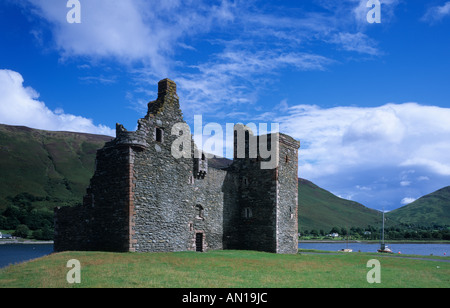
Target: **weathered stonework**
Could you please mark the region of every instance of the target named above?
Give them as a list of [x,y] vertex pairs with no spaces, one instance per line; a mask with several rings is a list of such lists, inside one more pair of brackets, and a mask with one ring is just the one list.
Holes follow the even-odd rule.
[[[116,139],[108,143],[97,153],[96,168],[82,206],[71,208],[60,208],[55,211],[55,251],[74,250],[136,251],[141,252],[194,251],[207,251],[211,249],[244,249],[283,253],[296,253],[298,244],[297,234],[298,154],[299,142],[284,134],[279,134],[278,168],[261,169],[262,160],[258,152],[255,158],[235,158],[226,168],[217,167],[197,150],[191,137],[191,154],[189,158],[176,158],[171,155],[172,145],[179,136],[172,134],[172,127],[177,123],[185,123],[180,109],[175,83],[168,78],[159,82],[158,99],[149,103],[147,115],[138,121],[138,129],[134,132],[127,132],[121,124],[116,126]],[[259,144],[261,136],[254,136]],[[268,135],[269,140],[275,135]]]

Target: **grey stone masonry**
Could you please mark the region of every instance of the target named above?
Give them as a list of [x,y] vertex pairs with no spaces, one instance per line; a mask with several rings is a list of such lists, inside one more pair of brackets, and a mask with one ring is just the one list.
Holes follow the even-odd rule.
[[[289,136],[279,133],[253,137],[252,131],[246,131],[244,143],[245,155],[237,157],[230,163],[219,167],[208,162],[208,155],[203,155],[197,148],[190,135],[186,150],[188,155],[178,158],[172,155],[172,147],[180,136],[174,126],[184,123],[175,83],[167,78],[159,82],[157,99],[149,103],[147,115],[138,121],[137,131],[130,132],[118,123],[116,127],[116,138],[97,151],[96,170],[91,180],[82,206],[55,209],[55,251],[74,250],[134,251],[139,252],[205,251],[221,249],[243,249],[282,253],[296,253],[298,245],[298,205],[298,151],[300,143]],[[266,158],[261,149],[273,147],[277,150],[270,152],[277,157]],[[262,164],[273,158],[278,163],[272,168],[263,168]],[[250,153],[249,140],[255,140],[258,151]],[[235,149],[239,142],[235,133]]]

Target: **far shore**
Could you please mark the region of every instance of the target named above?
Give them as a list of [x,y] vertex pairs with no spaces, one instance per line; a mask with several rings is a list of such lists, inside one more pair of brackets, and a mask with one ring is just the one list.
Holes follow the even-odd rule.
[[[303,240],[299,239],[299,243],[356,243],[373,244],[377,244],[381,242],[378,240],[324,240],[317,239],[311,240]],[[404,240],[388,240],[390,241],[385,241],[386,243],[407,244],[450,244],[450,241],[441,241],[443,240],[437,241],[431,241],[423,240],[425,241],[417,240],[412,240],[408,241]]]
[[54,242],[52,241],[41,241],[35,240],[17,239],[0,239],[0,245],[11,244],[54,244]]

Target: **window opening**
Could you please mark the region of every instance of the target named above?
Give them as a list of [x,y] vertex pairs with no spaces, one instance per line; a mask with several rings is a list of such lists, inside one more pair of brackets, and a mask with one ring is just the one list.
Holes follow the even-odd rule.
[[163,142],[163,129],[159,128],[156,128],[155,138],[157,142]]
[[196,205],[195,208],[197,212],[197,217],[195,218],[200,219],[204,219],[203,216],[203,212],[204,208],[200,205]]

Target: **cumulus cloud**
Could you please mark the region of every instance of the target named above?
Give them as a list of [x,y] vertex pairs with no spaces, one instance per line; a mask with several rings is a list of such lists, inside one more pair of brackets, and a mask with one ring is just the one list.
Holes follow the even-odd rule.
[[222,1],[221,5],[206,5],[201,2],[184,2],[176,0],[159,1],[155,0],[123,0],[119,1],[97,0],[81,1],[81,24],[69,24],[66,19],[67,14],[66,1],[54,0],[27,0],[33,7],[33,11],[49,23],[56,47],[61,53],[63,58],[77,56],[99,59],[111,58],[122,64],[131,65],[141,64],[148,68],[156,75],[166,77],[174,63],[172,57],[177,47],[188,46],[182,41],[187,37],[192,37],[199,33],[208,31],[213,24],[217,26],[232,19],[231,8],[227,1]]
[[280,124],[280,130],[300,140],[302,145],[299,154],[299,175],[342,195],[352,194],[353,199],[366,205],[376,206],[395,207],[396,204],[384,203],[406,193],[417,195],[423,195],[443,187],[450,182],[450,145],[448,141],[450,137],[450,108],[426,106],[415,103],[405,103],[403,104],[388,104],[377,107],[346,107],[322,108],[312,105],[304,105],[290,106],[286,116],[275,118]]
[[60,109],[53,111],[48,108],[44,102],[40,101],[38,92],[32,88],[24,86],[24,79],[20,73],[9,70],[2,69],[0,72],[0,123],[5,124],[26,126],[39,129],[57,131],[66,131],[81,132],[106,135],[115,136],[115,131],[103,125],[94,125],[92,120],[79,116],[64,113],[64,111]]
[[281,130],[301,140],[303,145],[300,159],[308,171],[310,162],[314,162],[314,167],[307,175],[311,178],[328,173],[332,174],[343,168],[365,165],[378,166],[401,166],[408,167],[420,165],[428,167],[431,171],[444,175],[450,175],[450,144],[446,141],[450,139],[450,109],[430,106],[424,106],[414,103],[388,104],[383,106],[367,108],[361,107],[339,107],[327,109],[309,105],[301,105],[290,107],[287,115],[277,119],[281,124]]

